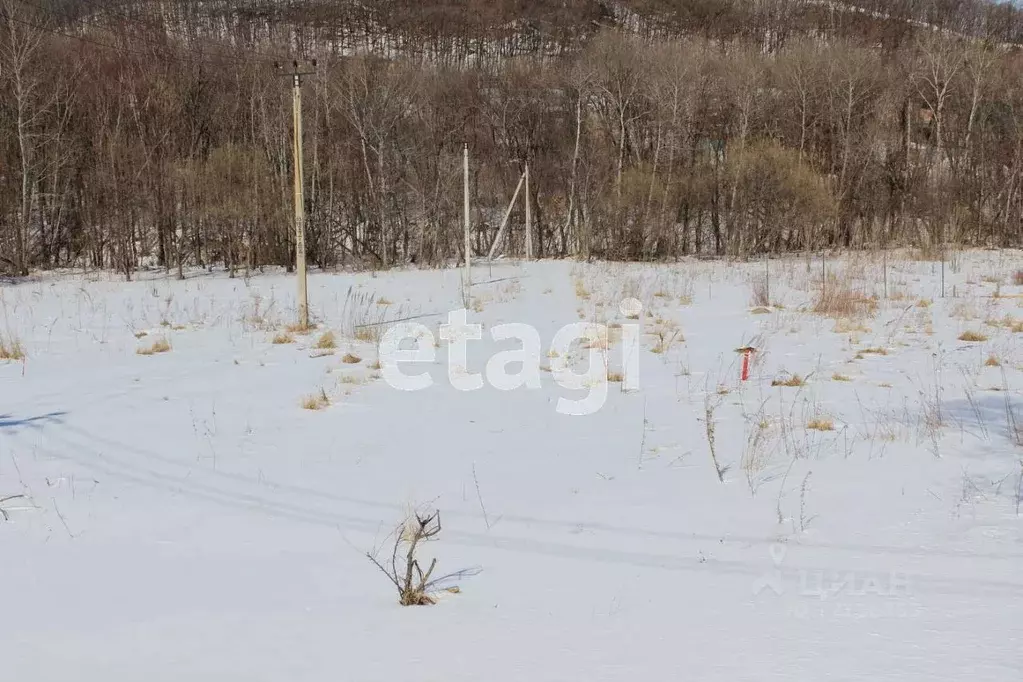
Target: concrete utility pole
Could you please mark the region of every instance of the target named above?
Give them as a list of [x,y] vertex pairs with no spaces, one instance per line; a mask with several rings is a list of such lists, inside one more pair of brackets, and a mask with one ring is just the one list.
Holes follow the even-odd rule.
[[470,226],[470,205],[469,182],[469,152],[467,142],[464,147],[463,169],[464,173],[464,234],[465,266],[463,296],[463,301],[466,308],[470,307],[471,301],[471,249]]
[[301,92],[302,76],[315,75],[316,61],[312,59],[311,64],[312,70],[301,71],[299,61],[292,61],[292,71],[285,71],[280,64],[275,64],[280,74],[292,77],[293,105],[293,157],[294,179],[294,203],[296,270],[298,281],[298,326],[304,329],[309,327],[308,299],[307,294],[307,275],[305,245],[304,210],[304,170],[302,140],[302,105]]
[[525,184],[525,236],[526,260],[532,260],[533,256],[532,231],[531,208],[531,202],[528,160],[525,164],[524,176]]

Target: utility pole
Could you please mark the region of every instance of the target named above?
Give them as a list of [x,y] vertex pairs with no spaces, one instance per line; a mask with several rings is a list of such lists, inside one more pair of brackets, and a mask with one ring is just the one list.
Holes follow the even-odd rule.
[[294,204],[296,271],[298,282],[298,326],[303,329],[308,329],[309,323],[305,243],[304,188],[304,176],[302,122],[302,105],[301,92],[302,76],[315,75],[316,59],[310,62],[312,70],[301,70],[298,60],[292,62],[292,71],[285,71],[279,63],[275,65],[281,75],[289,76],[292,80],[293,104],[293,158],[294,180]]
[[463,296],[463,301],[466,308],[470,307],[471,301],[471,250],[470,227],[470,205],[469,182],[469,152],[467,142],[464,146],[463,168],[464,174],[464,246],[465,254]]
[[532,260],[533,256],[532,233],[531,208],[531,199],[529,177],[530,179],[528,161],[526,161],[524,173],[525,185],[525,230],[526,260]]

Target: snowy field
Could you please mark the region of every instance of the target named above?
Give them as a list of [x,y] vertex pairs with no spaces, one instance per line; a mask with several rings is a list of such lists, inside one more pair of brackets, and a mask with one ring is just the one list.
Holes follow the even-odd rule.
[[[456,366],[439,327],[462,303],[458,270],[311,275],[309,301],[318,329],[294,334],[294,279],[279,273],[244,279],[196,272],[183,282],[147,274],[128,284],[111,275],[65,273],[0,285],[0,341],[13,358],[0,361],[0,602],[1,678],[37,682],[468,681],[1023,680],[1023,289],[1013,278],[1023,264],[1018,251],[962,253],[946,266],[943,298],[940,263],[890,257],[885,278],[879,256],[830,260],[824,296],[820,260],[772,260],[768,293],[764,263],[688,262],[669,266],[541,262],[477,267],[468,322],[483,325],[482,341],[470,341],[464,366]],[[443,530],[421,550],[421,565],[436,557],[431,606],[400,607],[395,588],[365,554],[390,562],[393,532],[411,508],[439,511]],[[538,388],[462,390],[453,387],[517,344],[491,338],[494,326],[528,323],[542,340]],[[404,392],[389,385],[377,344],[388,322],[411,317],[434,337],[432,362],[402,367],[407,375],[429,370],[432,386]],[[606,325],[602,336],[563,353],[548,352],[559,328],[582,321]],[[602,390],[608,388],[600,409],[582,417],[559,413],[558,402]],[[563,387],[553,365],[600,370],[575,389]],[[624,374],[629,325],[642,326],[636,372]],[[756,347],[748,381],[739,381],[744,346]],[[636,320],[620,304],[631,297],[644,304]]]

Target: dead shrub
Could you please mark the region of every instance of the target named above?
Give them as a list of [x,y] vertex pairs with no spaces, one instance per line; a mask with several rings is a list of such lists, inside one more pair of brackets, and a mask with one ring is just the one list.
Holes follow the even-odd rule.
[[770,308],[769,283],[767,275],[761,274],[754,278],[751,284],[751,292],[750,305],[753,307],[763,307]]
[[346,364],[359,364],[362,360],[362,358],[358,356],[351,353],[347,353],[342,357],[342,362]]
[[1013,275],[1012,280],[1014,285],[1019,286],[1023,286],[1023,270],[1017,270]]
[[755,495],[762,480],[762,475],[769,466],[771,455],[770,446],[773,439],[771,432],[771,422],[765,412],[766,401],[760,407],[756,413],[747,417],[747,428],[746,445],[740,461],[740,468],[745,474],[751,495]]
[[294,342],[295,340],[293,335],[289,333],[285,332],[281,332],[276,334],[272,339],[272,344],[277,345],[289,344]]
[[[397,589],[400,605],[405,606],[418,606],[435,604],[437,599],[431,594],[437,586],[430,580],[438,560],[433,557],[428,568],[423,572],[417,555],[421,545],[435,538],[442,531],[439,510],[432,513],[424,516],[417,513],[410,514],[396,529],[392,535],[394,539],[389,565],[385,565],[377,557],[377,552],[367,552],[366,556],[382,571]],[[456,592],[458,588],[452,588],[447,591]]]
[[[705,434],[709,449],[711,460],[720,483],[724,483],[724,476],[729,467],[722,467],[718,460],[716,446],[716,428],[715,411],[721,402],[720,398],[714,399],[709,391],[705,398],[704,411],[704,418]],[[717,393],[721,395],[720,388]]]
[[998,357],[994,354],[990,354],[987,358],[984,363],[985,366],[996,367],[1000,367],[1002,363]]

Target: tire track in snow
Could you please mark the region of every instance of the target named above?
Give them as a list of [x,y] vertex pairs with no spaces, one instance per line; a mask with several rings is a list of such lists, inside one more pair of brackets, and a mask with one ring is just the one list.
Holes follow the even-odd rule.
[[[105,454],[85,443],[48,434],[64,452],[36,446],[37,451],[54,459],[70,462],[129,483],[157,489],[234,509],[257,512],[271,518],[330,528],[341,528],[371,534],[378,533],[382,525],[379,521],[328,508],[310,506],[299,501],[285,501],[262,493],[268,486],[252,480],[194,467],[158,455],[157,461],[187,469],[184,475],[169,473],[123,457]],[[446,528],[445,539],[457,544],[588,562],[701,573],[722,573],[756,578],[764,575],[765,563],[760,556],[753,559],[702,559],[694,555],[668,554],[616,549],[603,546],[589,546],[525,537],[472,532],[456,528]],[[915,586],[926,586],[933,592],[971,595],[988,594],[1023,596],[1023,582],[947,576],[900,571]],[[787,579],[796,580],[807,571],[821,571],[823,566],[787,565],[780,571]],[[371,504],[377,507],[392,508],[385,503],[351,500],[323,494],[320,499],[347,504]],[[666,535],[640,529],[623,529],[595,524],[587,529],[614,532],[638,530],[654,538]],[[307,496],[309,491],[281,486],[268,492]],[[516,523],[562,526],[561,523],[518,517]],[[693,541],[694,535],[670,534],[674,541]],[[795,545],[802,551],[831,548]],[[241,486],[244,490],[231,490],[222,484]],[[472,514],[453,514],[457,517],[476,519]],[[879,559],[888,556],[888,551],[874,553]],[[214,480],[204,482],[198,479],[207,476]]]

